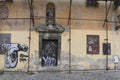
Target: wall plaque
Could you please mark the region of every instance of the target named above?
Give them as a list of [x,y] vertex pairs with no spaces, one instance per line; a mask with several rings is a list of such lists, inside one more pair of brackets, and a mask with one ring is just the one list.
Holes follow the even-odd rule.
[[99,54],[99,35],[87,35],[87,54]]

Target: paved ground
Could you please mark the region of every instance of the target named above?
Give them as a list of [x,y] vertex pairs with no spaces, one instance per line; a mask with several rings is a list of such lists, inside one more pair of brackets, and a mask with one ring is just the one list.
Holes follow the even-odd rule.
[[70,73],[64,72],[39,72],[32,74],[25,73],[21,72],[6,72],[2,75],[0,75],[0,80],[120,80],[120,71],[76,71],[78,72],[73,72],[69,74]]

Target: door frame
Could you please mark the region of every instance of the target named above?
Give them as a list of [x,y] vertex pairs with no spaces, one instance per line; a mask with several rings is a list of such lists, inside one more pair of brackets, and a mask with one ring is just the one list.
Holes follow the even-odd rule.
[[[42,45],[43,41],[42,43],[43,39],[50,40],[48,39],[53,40],[58,40],[58,54],[57,59],[58,57],[57,62],[57,66],[60,66],[60,61],[61,61],[60,57],[61,51],[61,33],[39,33],[39,59],[42,59]],[[42,64],[40,64],[42,66],[43,68]],[[43,62],[39,62],[41,63]]]

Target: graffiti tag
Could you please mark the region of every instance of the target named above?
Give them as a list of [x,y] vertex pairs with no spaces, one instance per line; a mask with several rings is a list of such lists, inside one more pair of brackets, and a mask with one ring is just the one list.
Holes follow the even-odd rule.
[[22,51],[26,52],[28,49],[29,48],[25,45],[22,45],[13,43],[11,44],[7,44],[3,43],[0,47],[1,47],[1,50],[3,50],[5,54],[5,67],[8,68],[15,68],[18,62],[18,51]]

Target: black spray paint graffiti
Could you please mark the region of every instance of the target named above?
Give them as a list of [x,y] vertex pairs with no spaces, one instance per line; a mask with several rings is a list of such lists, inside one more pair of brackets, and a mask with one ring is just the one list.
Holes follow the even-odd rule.
[[7,44],[3,43],[0,47],[3,48],[1,49],[5,51],[5,67],[8,68],[12,68],[16,67],[18,60],[18,51],[22,51],[26,52],[28,49],[29,48],[25,45],[15,44],[16,43],[11,44]]
[[28,55],[20,54],[20,58],[19,58],[21,63],[22,60],[24,62],[28,60],[26,58],[30,57]]
[[57,50],[58,46],[57,48],[58,44],[57,46],[57,40],[43,40],[43,42],[42,49],[43,47],[42,52],[42,66],[57,66],[57,59],[58,51],[57,53],[58,49]]

